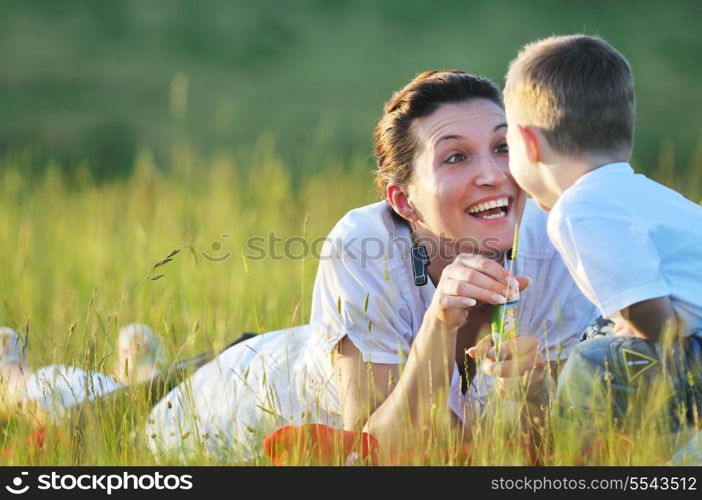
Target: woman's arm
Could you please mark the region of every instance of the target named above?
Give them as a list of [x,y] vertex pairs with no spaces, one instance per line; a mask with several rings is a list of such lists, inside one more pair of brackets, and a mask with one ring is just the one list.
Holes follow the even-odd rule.
[[432,314],[427,314],[401,374],[399,365],[390,365],[364,362],[359,351],[347,336],[340,342],[339,351],[335,358],[335,365],[340,388],[344,429],[349,430],[364,430],[377,438],[382,451],[392,453],[401,448],[407,437],[405,433],[410,429],[416,433],[429,423],[430,409],[432,404],[445,407],[453,364],[456,330],[451,331],[434,318]]
[[372,363],[364,362],[360,351],[347,336],[341,340],[335,353],[334,362],[341,399],[343,424],[345,430],[357,431],[361,430],[372,414],[386,399],[396,384],[399,377],[399,365]]
[[[361,425],[378,439],[383,450],[392,453],[407,442],[405,433],[410,429],[414,436],[420,433],[430,421],[432,407],[446,408],[451,377],[455,362],[456,337],[459,327],[466,323],[470,309],[479,301],[496,304],[506,292],[507,271],[497,263],[481,257],[462,255],[444,269],[430,306],[424,315],[423,322],[415,338],[401,373],[398,366],[363,362],[359,351],[348,338],[341,340],[335,362],[341,394],[344,427],[349,430],[360,430]],[[528,281],[520,278],[520,288],[524,288]]]
[[363,429],[377,437],[383,449],[391,449],[401,446],[407,436],[403,436],[404,432],[411,428],[413,433],[422,433],[426,425],[430,423],[431,406],[436,405],[440,408],[445,408],[455,359],[455,348],[457,328],[438,320],[432,312],[428,311],[414,343],[400,377],[394,389],[370,417]]

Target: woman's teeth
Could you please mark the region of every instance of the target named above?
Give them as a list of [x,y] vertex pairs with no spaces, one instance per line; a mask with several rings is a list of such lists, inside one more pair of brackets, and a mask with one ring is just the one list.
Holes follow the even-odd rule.
[[503,207],[507,207],[509,203],[509,197],[505,197],[500,199],[490,201],[479,204],[469,208],[469,213],[473,214],[478,212],[487,210],[492,208]]
[[490,215],[478,215],[479,218],[486,220],[500,219],[506,216],[506,212],[499,211],[501,212]]
[[479,204],[469,208],[467,212],[471,215],[478,218],[486,220],[500,219],[506,216],[508,210],[509,200],[508,196],[500,199],[490,201]]

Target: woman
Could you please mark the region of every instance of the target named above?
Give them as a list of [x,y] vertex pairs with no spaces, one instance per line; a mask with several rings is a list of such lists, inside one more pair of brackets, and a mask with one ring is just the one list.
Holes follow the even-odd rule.
[[[577,289],[546,236],[545,214],[527,202],[509,173],[505,118],[497,88],[489,81],[457,71],[428,71],[418,76],[391,98],[375,131],[376,177],[384,200],[349,212],[332,230],[323,250],[314,290],[310,325],[265,334],[232,348],[196,372],[155,407],[147,423],[147,438],[153,453],[189,459],[201,452],[221,460],[242,461],[257,457],[263,436],[282,425],[315,422],[351,430],[365,429],[376,437],[382,450],[390,453],[402,445],[407,427],[421,430],[431,417],[431,403],[447,404],[458,419],[469,423],[478,414],[497,376],[533,373],[530,395],[538,397],[544,362],[565,358],[582,330],[595,318],[595,310]],[[495,351],[484,341],[475,347],[480,333],[489,328],[492,306],[504,302],[510,278],[524,291],[518,310],[521,335],[503,346],[499,365],[494,362]],[[413,270],[410,247],[422,243],[430,257],[427,285],[417,286],[421,279]],[[503,254],[512,246],[515,226],[522,217],[520,245],[513,278],[501,263]],[[475,376],[465,351],[471,347],[471,355],[485,354],[489,357]]]

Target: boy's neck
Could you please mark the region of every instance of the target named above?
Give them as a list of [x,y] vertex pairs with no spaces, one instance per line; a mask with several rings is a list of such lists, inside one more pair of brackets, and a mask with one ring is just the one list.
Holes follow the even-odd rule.
[[629,162],[628,155],[611,155],[589,154],[583,155],[576,157],[555,154],[549,159],[548,163],[544,162],[544,167],[551,171],[552,184],[551,189],[555,197],[554,202],[563,195],[565,191],[578,181],[581,177],[590,172],[608,164],[620,162]]

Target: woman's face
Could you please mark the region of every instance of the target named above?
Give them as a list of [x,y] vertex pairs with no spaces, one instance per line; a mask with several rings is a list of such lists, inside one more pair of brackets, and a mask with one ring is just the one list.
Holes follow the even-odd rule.
[[420,219],[417,223],[417,236],[421,238],[429,237],[442,243],[441,247],[450,252],[476,252],[497,256],[497,251],[504,251],[512,246],[514,229],[520,217],[526,196],[513,179],[509,170],[506,137],[507,126],[504,111],[498,105],[487,99],[472,99],[464,102],[445,104],[430,115],[416,120],[411,127],[417,143],[412,178],[407,188],[407,193]]

